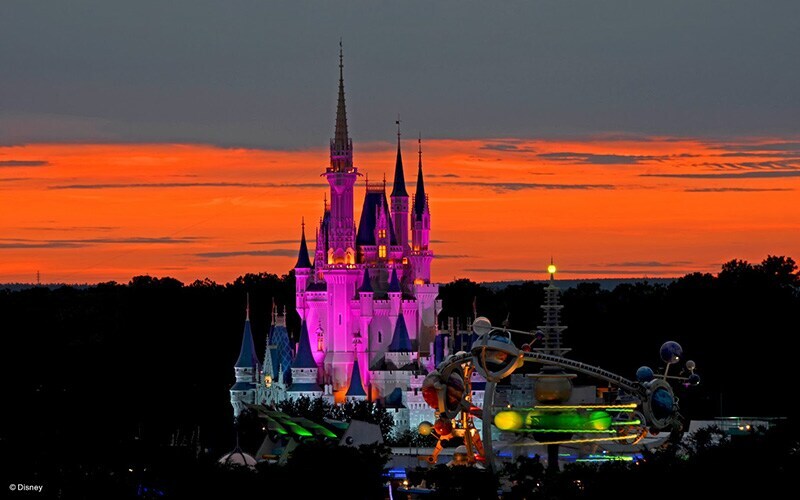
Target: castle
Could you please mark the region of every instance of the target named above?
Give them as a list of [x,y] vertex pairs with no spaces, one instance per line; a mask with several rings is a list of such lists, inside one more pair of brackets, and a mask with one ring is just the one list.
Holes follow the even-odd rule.
[[270,405],[287,398],[320,397],[336,403],[367,399],[394,410],[396,430],[415,428],[420,421],[433,419],[433,411],[425,404],[419,389],[425,376],[451,349],[447,339],[437,338],[437,320],[441,307],[438,284],[431,283],[431,264],[435,256],[430,247],[431,215],[424,182],[421,143],[419,147],[416,188],[412,199],[407,190],[398,128],[397,153],[391,194],[386,196],[386,181],[371,184],[365,176],[365,194],[358,222],[354,212],[354,190],[360,173],[353,160],[353,144],[348,133],[344,88],[342,54],[340,49],[338,97],[334,137],[330,142],[330,164],[322,174],[330,186],[329,203],[326,196],[323,214],[316,229],[314,251],[309,253],[304,222],[302,226],[298,257],[294,268],[296,281],[296,310],[302,321],[296,350],[291,348],[284,318],[273,312],[273,320],[263,365],[259,364],[247,318],[241,351],[235,367],[236,383],[231,389],[231,403],[237,416],[246,403]]

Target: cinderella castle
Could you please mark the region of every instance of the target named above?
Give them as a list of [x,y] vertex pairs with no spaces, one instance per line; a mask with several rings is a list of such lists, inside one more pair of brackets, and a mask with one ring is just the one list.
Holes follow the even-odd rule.
[[449,352],[457,350],[451,325],[450,335],[437,334],[437,320],[441,307],[438,284],[431,283],[431,264],[435,256],[430,247],[431,215],[425,188],[420,140],[415,193],[411,197],[407,190],[398,129],[397,155],[391,192],[387,198],[386,181],[370,183],[364,175],[365,189],[360,217],[356,219],[354,197],[357,180],[362,174],[354,164],[353,143],[349,136],[345,104],[342,54],[340,49],[338,98],[334,136],[330,143],[330,164],[322,174],[331,187],[315,235],[314,252],[309,251],[303,223],[297,261],[294,267],[296,282],[296,311],[302,321],[296,347],[290,344],[285,318],[274,311],[263,364],[259,362],[247,316],[240,355],[235,365],[236,382],[230,391],[234,414],[238,415],[247,404],[273,405],[282,400],[301,397],[324,398],[336,404],[349,400],[369,400],[394,410],[395,428],[401,431],[433,418],[433,413],[423,400],[420,388],[426,373]]

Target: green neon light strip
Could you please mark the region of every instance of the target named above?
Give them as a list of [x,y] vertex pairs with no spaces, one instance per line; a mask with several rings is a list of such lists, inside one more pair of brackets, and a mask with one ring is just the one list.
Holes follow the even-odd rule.
[[625,422],[612,422],[611,425],[614,426],[636,425],[640,425],[641,421],[637,419],[638,420],[634,420]]
[[289,433],[277,420],[270,416],[266,416],[267,424],[269,430],[274,431],[282,435],[286,435]]
[[570,433],[583,434],[587,433],[594,434],[599,434],[603,433],[608,434],[613,434],[617,432],[616,430],[596,430],[574,429],[517,429],[510,432],[528,432],[533,433],[537,432],[546,433]]
[[628,440],[637,436],[616,436],[614,437],[601,437],[582,439],[575,439],[558,441],[540,442],[535,441],[531,442],[512,443],[507,446],[519,447],[517,446],[532,446],[539,445],[543,446],[547,445],[562,444],[587,443],[600,442]]
[[539,405],[532,408],[535,409],[591,409],[600,408],[610,410],[615,410],[628,408],[629,409],[634,409],[639,405],[636,403],[629,403],[631,404],[611,405]]
[[609,458],[596,458],[580,459],[576,459],[575,462],[600,462],[623,461],[633,461],[633,457],[611,457]]
[[288,427],[289,431],[296,435],[304,437],[312,437],[313,434],[301,426],[292,421],[287,418],[281,418],[281,424],[286,427]]
[[496,408],[502,408],[506,411],[534,411],[538,410],[551,411],[555,411],[575,409],[586,409],[603,408],[609,412],[614,413],[630,413],[635,411],[635,409],[623,408],[612,408],[596,406],[594,407],[579,407],[579,408],[567,406],[562,407],[558,406],[542,407],[538,406],[534,407],[513,407],[509,408],[506,406],[500,406]]

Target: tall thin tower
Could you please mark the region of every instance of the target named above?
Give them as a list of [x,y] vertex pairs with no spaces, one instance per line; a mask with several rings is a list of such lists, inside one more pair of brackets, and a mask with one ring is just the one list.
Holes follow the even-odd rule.
[[556,268],[551,257],[551,262],[547,269],[550,275],[549,285],[544,289],[545,294],[544,303],[541,307],[544,312],[544,324],[536,327],[544,333],[543,351],[548,354],[561,356],[571,349],[561,347],[561,333],[568,327],[560,325],[560,313],[563,306],[559,302],[560,290],[555,284],[555,278]]

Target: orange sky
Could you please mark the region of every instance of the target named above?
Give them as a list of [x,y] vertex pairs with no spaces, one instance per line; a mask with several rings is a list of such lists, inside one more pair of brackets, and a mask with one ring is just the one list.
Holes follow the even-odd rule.
[[[603,136],[568,140],[474,139],[424,141],[424,167],[431,206],[433,250],[440,258],[433,261],[433,278],[441,282],[464,276],[479,281],[545,277],[543,270],[553,254],[564,277],[678,276],[691,271],[717,271],[721,263],[735,257],[758,262],[769,253],[800,257],[800,207],[796,192],[800,184],[800,145],[797,139],[744,138],[725,140]],[[127,281],[136,274],[169,275],[186,282],[205,277],[224,283],[248,272],[286,273],[296,260],[301,216],[305,215],[311,238],[321,212],[325,183],[319,175],[327,164],[327,150],[273,151],[220,148],[206,145],[98,144],[37,144],[0,148],[0,282],[32,282],[40,270],[43,282]],[[375,180],[392,176],[395,145],[388,143],[355,143],[356,166]],[[404,141],[404,157],[410,193],[416,179],[416,141]],[[356,189],[356,204],[360,213],[364,182]]]

